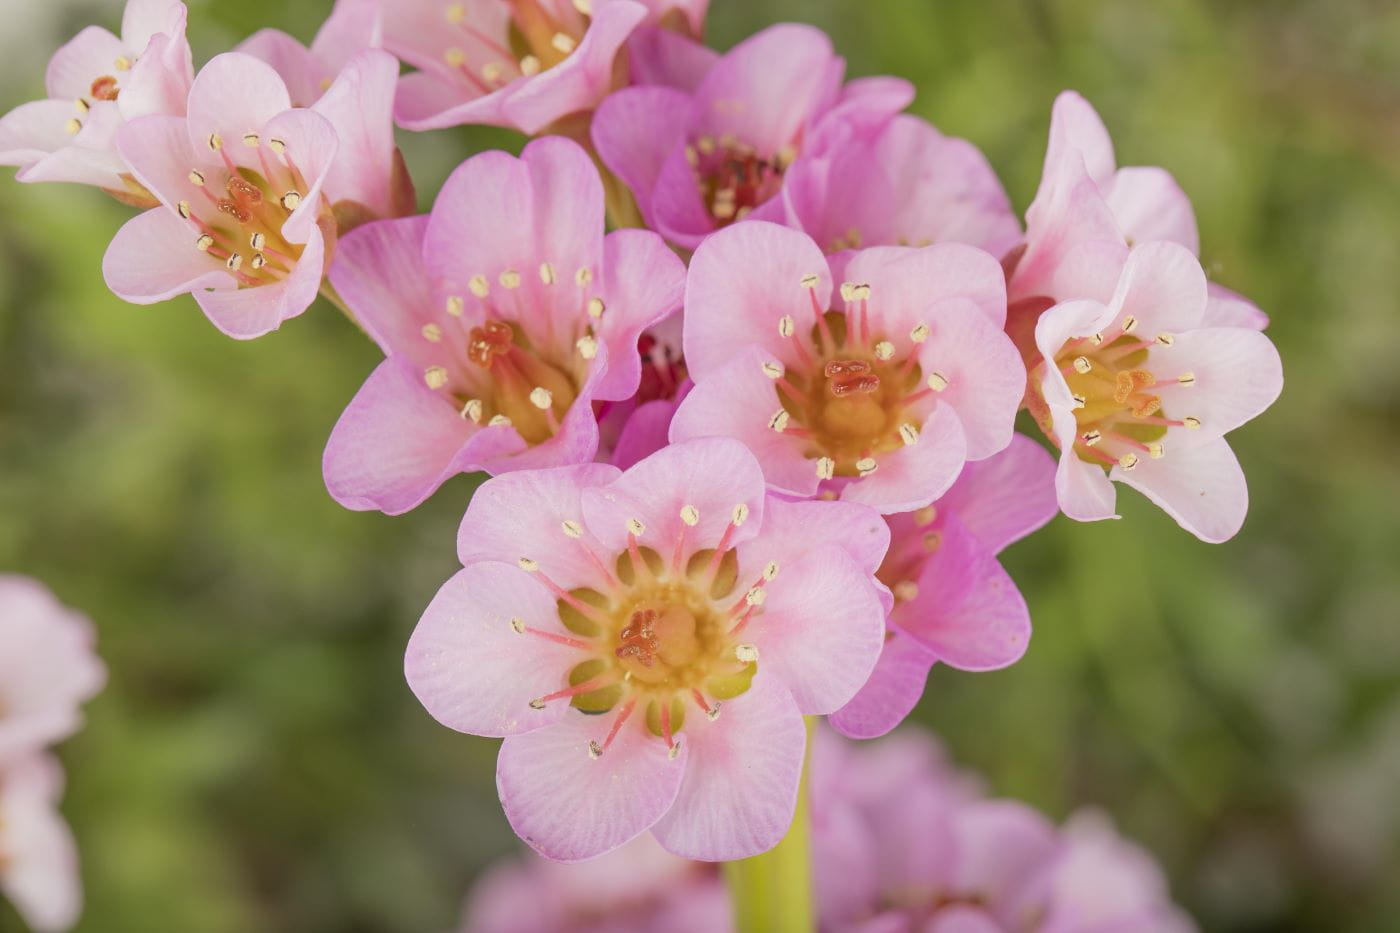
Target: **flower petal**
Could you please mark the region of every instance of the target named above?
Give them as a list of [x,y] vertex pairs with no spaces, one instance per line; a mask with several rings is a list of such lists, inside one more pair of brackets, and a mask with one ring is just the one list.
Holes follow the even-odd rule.
[[288,277],[281,282],[249,288],[206,290],[194,290],[194,297],[208,318],[221,332],[236,339],[251,339],[275,330],[285,321],[304,312],[316,298],[322,278],[324,255],[324,243],[319,228],[313,226],[302,253]]
[[202,152],[212,135],[219,134],[231,145],[245,133],[260,131],[275,116],[292,107],[285,83],[270,65],[250,55],[229,51],[214,57],[199,71],[191,87],[188,103],[188,128],[191,146]]
[[953,298],[940,302],[930,309],[925,322],[932,333],[919,349],[919,363],[924,373],[941,375],[944,388],[935,392],[939,407],[949,406],[956,411],[966,438],[968,460],[981,460],[1002,450],[1011,442],[1015,417],[1025,391],[1026,373],[1017,348],[998,326],[993,326],[973,303],[964,298]]
[[1199,237],[1193,209],[1189,198],[1167,171],[1157,167],[1126,167],[1119,170],[1106,187],[1105,195],[1108,205],[1125,236],[1132,242],[1140,243],[1155,240],[1164,240],[1178,243],[1195,254],[1199,254]]
[[1177,335],[1170,347],[1153,347],[1152,364],[1166,363],[1177,367],[1158,372],[1159,379],[1170,380],[1188,370],[1195,378],[1192,385],[1168,384],[1158,389],[1164,411],[1173,412],[1173,417],[1194,416],[1201,421],[1200,438],[1220,436],[1251,420],[1272,405],[1281,392],[1283,384],[1282,364],[1277,350],[1270,339],[1258,331],[1236,327],[1213,327],[1188,331]]
[[956,483],[936,504],[940,512],[952,513],[994,554],[1046,524],[1058,511],[1054,486],[1055,461],[1043,447],[1024,435],[1016,434],[1006,449],[994,456],[965,466]]
[[[751,569],[756,573],[769,561],[775,560],[785,567],[813,550],[834,544],[842,549],[865,572],[872,575],[879,569],[890,543],[889,526],[878,513],[865,506],[853,502],[809,500],[793,501],[769,494],[762,528],[748,550],[756,556]],[[746,565],[742,576],[748,577]]]
[[510,90],[506,87],[482,96],[465,97],[462,88],[434,72],[425,70],[403,75],[399,80],[396,91],[394,116],[397,123],[407,130],[424,131],[468,124],[503,126],[509,125],[501,110]]
[[851,281],[870,284],[872,288],[870,303],[873,315],[886,324],[891,336],[903,337],[916,324],[928,321],[933,307],[950,298],[961,298],[971,303],[997,328],[1004,326],[1007,309],[1004,272],[997,259],[980,249],[957,243],[942,243],[918,249],[902,247],[878,247],[857,252],[845,269],[844,276]]
[[629,397],[636,391],[641,377],[641,363],[636,344],[643,330],[660,322],[678,311],[684,295],[685,265],[657,234],[642,230],[617,230],[604,237],[603,289],[607,299],[607,308],[597,330],[608,349],[608,368],[595,389],[595,397],[601,400],[617,400]]
[[[662,86],[690,93],[694,92],[720,57],[719,53],[696,41],[667,28],[644,25],[633,33],[627,43],[630,78],[634,86]],[[623,92],[618,92],[610,96],[614,98]]]
[[1137,319],[1140,332],[1149,336],[1164,332],[1177,334],[1200,326],[1207,302],[1206,279],[1198,260],[1190,251],[1178,244],[1164,241],[1141,244],[1131,250],[1111,306]]
[[312,109],[330,121],[339,139],[339,145],[325,181],[325,189],[337,203],[347,200],[366,205],[375,216],[388,217],[396,213],[391,185],[395,153],[392,113],[399,63],[392,55],[377,49],[367,49],[351,59]]
[[951,487],[967,459],[967,444],[960,418],[950,405],[938,405],[922,425],[917,442],[879,456],[877,472],[851,482],[841,490],[841,500],[862,503],[886,514],[909,511],[929,505]]
[[1170,515],[1184,528],[1205,542],[1218,543],[1232,538],[1242,526],[1248,509],[1248,493],[1244,474],[1232,450],[1223,438],[1214,438],[1198,443],[1176,443],[1169,447],[1161,459],[1142,458],[1131,472],[1115,465],[1110,474],[1111,478],[1137,489]]
[[234,51],[252,56],[270,65],[285,82],[291,100],[295,106],[308,107],[317,101],[322,94],[321,79],[331,77],[323,73],[323,68],[309,49],[293,37],[278,29],[264,28],[256,32],[235,47]]
[[428,223],[427,215],[407,218],[370,222],[354,229],[338,241],[335,259],[329,272],[330,282],[361,325],[387,355],[402,354],[416,357],[413,351],[422,346],[422,327],[436,317],[432,312],[435,302],[428,275],[423,265],[422,246]]
[[652,195],[665,161],[683,146],[691,108],[690,96],[671,87],[642,86],[622,89],[606,98],[599,106],[593,117],[591,135],[601,160],[632,192],[645,220],[652,221]]
[[108,287],[123,300],[138,304],[153,304],[188,292],[212,288],[234,289],[237,283],[222,264],[195,248],[195,235],[188,224],[167,208],[159,207],[144,212],[129,220],[118,232],[104,255],[103,274]]
[[57,50],[51,58],[46,71],[45,82],[48,97],[71,101],[81,98],[91,98],[93,82],[103,76],[117,77],[119,71],[115,64],[118,59],[131,58],[127,48],[120,39],[102,27],[88,26]]
[[923,693],[928,673],[938,657],[909,636],[892,631],[884,644],[880,657],[867,682],[846,705],[831,715],[828,720],[837,731],[851,738],[866,739],[885,735],[904,720],[917,704]]
[[1267,328],[1269,323],[1269,316],[1245,297],[1215,282],[1209,282],[1207,305],[1201,325],[1208,327],[1242,327],[1261,331]]
[[24,921],[38,933],[53,933],[70,929],[78,919],[82,905],[78,858],[73,836],[57,807],[64,777],[58,762],[46,754],[36,754],[7,766],[0,784],[0,824],[4,829],[7,855],[4,872],[0,874],[0,891],[12,902]]
[[1058,95],[1053,105],[1045,163],[1045,174],[1050,174],[1051,166],[1075,153],[1082,159],[1089,176],[1100,188],[1106,188],[1113,180],[1116,163],[1112,141],[1106,128],[1097,112],[1083,96],[1073,91],[1064,91]]

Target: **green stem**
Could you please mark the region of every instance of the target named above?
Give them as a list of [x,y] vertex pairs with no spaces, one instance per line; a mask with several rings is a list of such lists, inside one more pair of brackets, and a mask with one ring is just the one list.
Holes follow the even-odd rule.
[[811,737],[815,720],[807,719],[808,753],[801,780],[793,823],[784,839],[772,850],[747,859],[725,863],[724,869],[735,917],[736,933],[811,933],[815,928],[809,840],[810,828],[808,792]]

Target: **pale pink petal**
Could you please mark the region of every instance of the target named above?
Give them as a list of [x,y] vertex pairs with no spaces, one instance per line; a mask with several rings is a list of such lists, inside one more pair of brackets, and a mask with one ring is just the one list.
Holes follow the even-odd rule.
[[765,671],[763,660],[748,692],[725,703],[715,721],[702,716],[687,717],[680,744],[690,757],[683,783],[673,805],[652,829],[663,848],[682,857],[707,861],[732,860],[756,855],[775,846],[787,832],[793,819],[806,742],[806,728],[795,702],[782,683]]
[[389,357],[375,369],[342,414],[329,438],[323,460],[323,472],[328,491],[345,508],[400,514],[414,508],[432,494],[445,479],[457,472],[452,460],[472,432],[473,426],[459,416],[452,403],[426,386],[418,369],[399,357]]
[[562,528],[565,522],[583,524],[584,512],[581,499],[584,489],[611,483],[621,475],[620,470],[606,464],[585,464],[534,471],[520,471],[494,477],[475,492],[458,531],[458,557],[465,566],[480,561],[514,562],[525,556],[538,562],[542,571],[565,588],[599,584],[599,574],[589,554],[603,555],[590,528],[585,525],[579,538],[571,539]]
[[1053,106],[1045,164],[1045,174],[1050,174],[1051,166],[1076,154],[1082,159],[1089,176],[1101,187],[1106,187],[1113,179],[1116,163],[1112,141],[1099,115],[1087,100],[1075,91],[1065,91],[1057,96]]
[[1138,490],[1169,514],[1184,528],[1205,542],[1218,543],[1232,538],[1242,526],[1248,509],[1248,493],[1245,478],[1237,459],[1223,437],[1196,443],[1189,442],[1169,444],[1162,459],[1142,458],[1132,471],[1113,466],[1111,477]]
[[1195,254],[1199,254],[1199,236],[1191,202],[1169,172],[1157,167],[1127,167],[1119,169],[1105,189],[1106,200],[1124,235],[1133,243],[1161,240],[1176,242]]
[[1261,331],[1267,328],[1269,323],[1269,316],[1245,297],[1215,282],[1208,282],[1208,293],[1207,305],[1201,326],[1212,327],[1243,327]]
[[[798,336],[808,333],[817,321],[809,293],[815,291],[816,304],[824,313],[828,307],[833,285],[824,255],[806,234],[775,224],[755,220],[733,225],[707,238],[692,258],[686,287],[684,351],[689,372],[699,385],[731,361],[746,344],[758,344],[789,367],[798,361],[790,339],[778,335],[778,322],[785,314],[794,317]],[[806,287],[801,282],[810,274],[819,278],[813,290]]]
[[[206,156],[195,152],[190,143],[186,121],[181,117],[157,114],[138,118],[123,125],[116,134],[116,147],[137,180],[171,209],[183,200],[193,205],[207,204],[202,190],[190,181],[191,169],[204,168],[208,160]],[[200,231],[192,224],[185,221],[184,228],[188,234],[186,242],[191,248]],[[203,257],[210,266],[216,263],[208,257]]]
[[1160,380],[1172,380],[1189,371],[1196,379],[1189,387],[1175,382],[1156,389],[1162,399],[1163,409],[1174,417],[1193,416],[1201,421],[1200,437],[1220,436],[1251,420],[1273,404],[1280,394],[1283,384],[1282,363],[1275,345],[1263,334],[1255,330],[1236,327],[1207,327],[1178,334],[1170,347],[1154,347],[1149,361]]
[[965,466],[956,483],[937,503],[938,511],[952,513],[994,554],[1046,524],[1058,512],[1054,484],[1055,460],[1045,449],[1030,438],[1017,434],[1006,449],[997,455]]
[[21,104],[0,118],[0,165],[24,166],[40,160],[56,150],[74,144],[74,137],[66,128],[69,121],[75,117],[74,106],[70,100],[38,100]]
[[830,715],[828,720],[835,729],[850,738],[865,739],[883,736],[904,720],[917,704],[923,693],[928,672],[938,658],[912,638],[892,631],[885,642],[880,657],[867,682],[845,706]]
[[[1116,282],[1126,249],[1121,232],[1098,186],[1087,174],[1081,158],[1076,154],[1071,158],[1060,159],[1054,167],[1047,164],[1047,171],[1035,200],[1027,211],[1026,249],[1017,262],[1008,283],[1008,298],[1013,303],[1033,297],[1047,297],[1059,300],[1088,296],[1107,301],[1112,290],[1100,292],[1094,289]],[[1111,272],[1092,275],[1083,283],[1068,275],[1062,267],[1073,250],[1086,244],[1100,244],[1094,254]],[[1092,263],[1084,266],[1087,271],[1097,271]]]
[[326,197],[333,205],[346,200],[363,204],[376,216],[387,217],[396,214],[391,185],[395,150],[393,134],[392,111],[399,65],[393,56],[381,50],[369,49],[352,58],[314,107],[315,111],[328,119],[339,139],[339,147],[324,184]]
[[658,85],[693,93],[721,55],[699,42],[666,28],[651,26],[644,26],[634,31],[627,44],[630,81],[636,86]]
[[[763,476],[756,460],[742,444],[730,438],[712,437],[674,443],[632,467],[609,485],[585,490],[582,495],[583,513],[589,530],[616,554],[628,545],[629,520],[637,519],[646,527],[636,538],[665,556],[673,554],[678,539],[687,542],[683,554],[714,547],[732,521],[737,505],[748,509],[748,519],[730,534],[731,545],[750,539],[762,526],[765,499]],[[687,505],[699,512],[695,525],[689,525],[680,515]]]
[[292,107],[285,83],[271,66],[250,55],[230,51],[214,57],[197,74],[190,90],[188,105],[188,129],[191,145],[198,151],[207,146],[212,135],[219,134],[232,146],[246,133],[259,131],[275,116]]
[[691,96],[673,88],[656,86],[626,88],[608,96],[599,106],[592,120],[591,137],[601,160],[632,192],[644,218],[650,222],[653,217],[652,198],[663,164],[683,146],[691,109]]
[[77,851],[72,834],[57,808],[64,778],[57,762],[46,754],[36,754],[6,767],[0,774],[0,848],[7,856],[0,868],[0,893],[10,900],[34,933],[60,933],[74,926],[83,907]]
[[1196,257],[1181,245],[1169,242],[1153,242],[1136,246],[1129,254],[1112,305],[1136,318],[1141,333],[1152,336],[1162,332],[1174,334],[1200,326],[1207,300],[1205,276]]
[[509,125],[501,111],[509,92],[509,87],[482,96],[465,99],[462,89],[434,72],[420,71],[401,76],[397,87],[394,113],[396,122],[407,130],[424,131],[466,124]]
[[[975,801],[958,809],[951,821],[957,855],[952,864],[951,888],[964,897],[975,897],[996,909],[1002,905],[1021,898],[1025,886],[1033,882],[1040,869],[1055,856],[1058,845],[1055,829],[1042,814],[1021,803],[1009,800]],[[1013,916],[998,917],[1003,922],[1012,922]]]
[[595,397],[601,400],[626,399],[636,391],[641,377],[641,361],[636,348],[641,332],[679,311],[683,299],[686,273],[684,264],[656,233],[640,230],[618,230],[606,236],[603,243],[603,289],[607,299],[607,309],[596,332],[608,347],[608,368],[595,389]]
[[158,207],[140,214],[128,221],[117,233],[104,255],[103,274],[108,287],[123,300],[139,304],[152,304],[189,292],[213,288],[234,290],[236,281],[220,262],[195,248],[195,231],[168,208]]
[[966,439],[968,460],[980,460],[999,452],[1009,444],[1013,433],[1015,415],[1025,391],[1026,375],[1019,353],[1009,338],[969,301],[962,297],[938,302],[922,320],[932,331],[919,350],[919,363],[924,373],[941,375],[945,387],[935,393],[939,407],[950,407],[956,411]]
[[583,658],[578,649],[514,629],[517,621],[532,630],[564,636],[569,634],[560,622],[553,595],[535,579],[515,565],[481,561],[464,568],[446,582],[428,606],[408,642],[404,671],[410,688],[434,719],[459,732],[492,737],[512,735],[548,726],[563,718],[571,707],[567,700],[553,702],[537,710],[529,702],[568,686],[568,671]]
[[337,0],[330,16],[318,31],[311,45],[311,50],[318,60],[332,73],[323,77],[330,78],[353,57],[367,48],[379,48],[382,42],[382,13],[380,0]]
[[889,327],[891,334],[905,335],[916,324],[929,322],[930,310],[947,298],[961,298],[971,302],[997,329],[1004,325],[1006,317],[1005,275],[998,260],[981,249],[956,243],[943,243],[922,248],[878,247],[857,252],[845,268],[844,277],[854,282],[871,284],[872,288],[870,303],[873,315]]
[[96,102],[77,135],[69,134],[67,126],[75,116],[71,101],[43,100],[22,104],[0,119],[0,164],[21,167],[15,178],[24,183],[51,182],[68,182],[115,189],[124,187],[120,177],[127,169],[114,151],[111,136],[120,117],[114,106],[106,102]]
[[426,216],[372,222],[358,227],[338,240],[335,259],[328,273],[332,285],[354,314],[359,323],[387,355],[398,353],[413,356],[413,351],[422,345],[422,326],[435,318],[435,299],[423,264],[422,247],[428,221]]
[[[270,138],[279,138],[286,142],[286,158],[292,161],[309,184],[309,188],[301,193],[301,205],[288,216],[281,229],[282,235],[293,243],[307,242],[321,223],[322,190],[340,152],[340,141],[335,128],[322,115],[306,110],[290,110],[277,114],[262,127]],[[253,151],[244,146],[239,146],[246,152]]]
[[1116,495],[1112,485],[1102,467],[1083,461],[1074,452],[1061,454],[1056,475],[1056,492],[1061,509],[1066,516],[1077,521],[1095,521],[1121,518],[1116,512]]
[[590,742],[602,742],[609,727],[609,718],[587,715],[570,708],[562,720],[548,727],[524,734],[508,736],[502,744],[497,767],[497,785],[504,811],[513,829],[523,840],[547,858],[567,862],[592,858],[617,848],[646,830],[671,809],[689,769],[691,725],[688,721],[675,758],[670,758],[666,744],[652,736],[636,718],[625,725],[605,752],[595,759],[590,753]]
[[126,46],[138,53],[144,52],[148,44],[157,33],[170,34],[175,31],[183,32],[186,15],[184,4],[167,0],[127,0],[121,23],[121,39]]
[[841,547],[865,573],[873,575],[882,563],[890,543],[889,526],[879,514],[860,504],[839,501],[789,500],[770,495],[767,500],[763,526],[748,552],[753,556],[752,569],[755,575],[770,559],[786,566],[811,551],[830,544]]
[[918,442],[877,456],[878,469],[872,474],[851,482],[841,490],[841,500],[862,503],[888,515],[908,511],[927,506],[951,487],[967,459],[967,444],[960,418],[951,406],[938,405],[920,428]]
[[123,81],[117,105],[122,116],[128,120],[150,114],[184,115],[194,75],[191,49],[184,35],[184,7],[179,5],[178,24],[169,32],[155,35]]
[[285,82],[293,106],[307,107],[316,102],[323,92],[320,82],[334,76],[323,74],[324,70],[311,51],[294,38],[280,30],[264,27],[234,47],[234,51],[252,56],[270,65]]
[[319,228],[312,227],[301,256],[287,278],[279,283],[248,288],[205,290],[197,286],[192,287],[195,299],[211,322],[223,333],[236,339],[252,339],[277,329],[283,322],[304,312],[316,298],[321,283],[324,257],[324,242]]
[[118,59],[131,59],[131,54],[121,40],[106,29],[96,26],[88,26],[55,52],[48,65],[45,80],[48,97],[69,100],[92,97],[91,87],[95,80],[104,76],[119,77],[120,73],[115,64]]
[[[598,354],[587,374],[587,378],[561,421],[559,431],[541,443],[527,445],[513,426],[506,425],[488,429],[473,436],[461,452],[459,462],[464,468],[489,472],[495,475],[510,471],[548,468],[591,461],[597,455],[599,443],[599,429],[593,409],[593,388],[607,367],[606,346],[600,346]],[[503,445],[496,440],[502,436],[512,438],[513,442]]]
[[777,432],[768,427],[770,418],[781,406],[774,383],[763,374],[760,363],[773,357],[760,347],[750,346],[739,350],[729,364],[695,386],[678,408],[671,423],[670,436],[673,443],[702,437],[723,436],[739,439],[757,458],[767,483],[776,490],[798,496],[809,496],[816,493],[819,484],[814,461],[804,457],[802,439]]

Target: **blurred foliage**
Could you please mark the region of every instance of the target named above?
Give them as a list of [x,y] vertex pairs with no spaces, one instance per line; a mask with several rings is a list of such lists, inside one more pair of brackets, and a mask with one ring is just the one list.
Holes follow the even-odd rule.
[[[1400,929],[1400,367],[1400,8],[1380,0],[1058,0],[715,1],[710,36],[720,48],[773,21],[802,18],[828,29],[855,74],[900,73],[919,85],[914,111],[983,147],[1022,209],[1037,181],[1051,99],[1063,87],[1079,88],[1103,111],[1124,162],[1166,165],[1196,201],[1208,270],[1270,311],[1289,385],[1273,411],[1233,435],[1255,500],[1245,531],[1228,546],[1202,546],[1126,489],[1121,522],[1082,526],[1062,520],[1006,555],[1038,626],[1027,658],[1002,673],[935,672],[918,715],[998,792],[1023,797],[1059,817],[1081,803],[1099,804],[1169,865],[1177,895],[1211,931]],[[325,436],[377,355],[354,329],[323,304],[266,339],[243,345],[219,336],[188,299],[141,309],[104,291],[99,259],[126,210],[85,188],[16,185],[0,182],[0,567],[36,575],[95,619],[112,678],[82,733],[61,750],[71,775],[66,809],[81,840],[89,903],[84,931],[422,931],[450,929],[474,872],[515,845],[494,798],[492,741],[461,737],[432,723],[402,683],[401,651],[419,612],[455,565],[453,535],[474,480],[456,479],[415,514],[397,519],[342,511],[323,492],[319,464]],[[39,95],[46,55],[88,21],[118,22],[118,1],[5,0],[7,31],[0,41],[0,111]],[[330,3],[189,0],[196,56],[202,60],[267,24],[309,39]],[[449,169],[474,150],[520,143],[502,131],[460,130],[402,139],[426,205]],[[19,922],[0,904],[0,931]]]

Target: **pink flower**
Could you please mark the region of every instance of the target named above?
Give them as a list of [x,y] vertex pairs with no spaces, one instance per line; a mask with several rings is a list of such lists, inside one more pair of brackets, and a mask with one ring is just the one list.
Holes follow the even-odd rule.
[[875,131],[853,133],[838,123],[840,135],[816,144],[822,155],[797,160],[788,172],[785,191],[795,223],[829,252],[879,245],[923,246],[939,242],[966,243],[1000,257],[1021,241],[1021,229],[1002,186],[983,154],[968,141],[943,136],[932,125],[914,116],[900,114]]
[[14,905],[21,917],[36,933],[57,933],[70,929],[76,922],[83,906],[78,861],[73,837],[57,808],[63,785],[63,773],[57,762],[46,754],[32,753],[0,767],[0,892]]
[[152,113],[183,114],[192,76],[191,52],[185,37],[186,7],[170,0],[129,0],[125,9],[120,38],[100,27],[90,25],[53,55],[46,74],[47,99],[21,105],[0,119],[0,165],[19,165],[19,182],[70,182],[99,186],[123,201],[147,207],[156,201],[132,176],[117,151],[115,137],[122,123]]
[[[1025,384],[1024,368],[1002,328],[1006,312],[1002,271],[994,257],[966,245],[940,244],[920,249],[878,246],[832,262],[805,233],[753,220],[714,234],[695,253],[687,282],[684,351],[695,388],[682,404],[671,426],[672,440],[723,434],[743,440],[759,459],[771,489],[804,498],[824,489],[890,514],[925,507],[949,488],[967,460],[982,460],[1007,447]],[[833,307],[833,283],[838,282],[844,311]]]
[[563,865],[533,855],[500,863],[487,871],[471,890],[464,911],[461,933],[725,933],[733,928],[730,900],[714,865],[683,860],[665,851],[650,836],[641,836],[610,853],[583,864]]
[[117,147],[139,181],[159,198],[161,205],[132,219],[119,231],[104,257],[104,274],[111,291],[128,301],[147,305],[190,292],[214,325],[230,336],[247,339],[267,333],[310,306],[320,287],[328,235],[334,237],[335,221],[321,192],[340,147],[334,128],[316,112],[293,109],[284,82],[268,64],[242,53],[226,53],[211,60],[198,74],[190,91],[188,117],[148,116],[124,126]]
[[94,633],[89,619],[59,603],[45,587],[30,578],[0,574],[0,766],[70,736],[81,724],[80,705],[98,692],[105,682],[105,668],[94,652]]
[[386,355],[341,417],[327,445],[323,471],[332,496],[349,508],[401,513],[419,504],[448,477],[468,470],[505,471],[585,462],[594,458],[599,440],[592,401],[625,400],[637,390],[642,374],[636,346],[640,332],[678,309],[684,280],[684,266],[655,234],[637,229],[604,234],[603,193],[596,168],[581,147],[559,137],[532,142],[518,159],[497,151],[476,156],[459,167],[444,185],[431,216],[368,224],[341,242],[330,280]]
[[671,445],[624,472],[598,464],[508,474],[483,483],[472,500],[459,533],[459,555],[465,567],[440,590],[410,639],[405,666],[410,687],[437,720],[461,732],[504,737],[496,779],[507,817],[518,834],[541,854],[560,861],[584,860],[612,850],[650,828],[663,847],[683,857],[713,860],[742,858],[766,850],[782,839],[792,819],[805,745],[804,715],[828,714],[845,704],[866,679],[880,651],[883,611],[874,573],[889,541],[877,514],[857,505],[767,498],[758,464],[740,443],[714,437]]
[[920,698],[931,666],[939,660],[961,670],[982,671],[1004,667],[1018,660],[1024,652],[1031,632],[1028,609],[1016,586],[995,556],[1002,548],[1042,527],[1058,510],[1053,482],[1054,462],[1040,446],[1019,434],[1002,453],[967,466],[949,491],[930,507],[886,518],[891,528],[891,547],[878,572],[879,580],[891,589],[896,600],[881,657],[871,677],[852,702],[830,718],[834,727],[853,738],[869,738],[887,733],[908,715]]
[[1077,814],[1062,831],[1022,802],[981,798],[974,781],[950,768],[932,742],[914,732],[871,743],[842,743],[823,733],[814,742],[812,794],[814,869],[823,932],[910,933],[1116,933],[1120,931],[1187,933],[1195,927],[1170,901],[1164,875],[1147,853],[1118,836],[1104,818],[1092,813]]
[[[809,25],[783,24],[768,28],[737,45],[710,67],[693,91],[661,84],[622,89],[600,104],[593,123],[593,140],[603,163],[630,188],[648,225],[679,246],[694,249],[707,234],[744,217],[782,221],[786,214],[781,196],[785,173],[802,154],[810,152],[813,138],[842,134],[835,126],[876,127],[912,100],[912,89],[906,82],[890,78],[868,78],[841,85],[845,62],[834,54],[828,36]],[[669,81],[688,82],[687,77],[660,78]]]
[[437,0],[399,0],[385,20],[385,47],[418,70],[400,80],[396,113],[399,123],[408,129],[425,130],[470,123],[499,124],[533,135],[563,117],[592,109],[614,86],[614,61],[623,42],[650,13],[647,5],[629,0],[465,0],[448,4]]
[[1027,394],[1033,416],[1062,450],[1055,483],[1060,506],[1070,518],[1086,521],[1115,517],[1112,479],[1136,488],[1202,540],[1216,542],[1232,537],[1243,524],[1248,500],[1243,472],[1223,435],[1264,411],[1282,391],[1282,371],[1278,353],[1266,336],[1251,328],[1212,326],[1206,318],[1208,299],[1205,277],[1194,255],[1176,243],[1161,241],[1134,246],[1107,303],[1091,299],[1062,302],[1043,313],[1035,329],[1035,342],[1043,359],[1031,374],[1033,392]]

